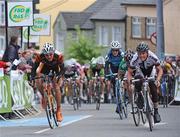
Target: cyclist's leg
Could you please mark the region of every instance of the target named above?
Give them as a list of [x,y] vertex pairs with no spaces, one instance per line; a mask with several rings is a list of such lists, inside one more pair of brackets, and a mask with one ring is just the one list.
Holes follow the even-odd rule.
[[[142,90],[142,82],[140,81],[136,82],[135,81],[134,88],[134,92],[137,92],[138,93],[138,97],[137,100],[134,101],[137,103],[138,108],[142,109],[144,105],[144,100],[141,92]],[[141,76],[135,76],[135,79],[137,79],[141,78]]]
[[60,77],[59,82],[55,82],[54,86],[55,86],[56,95],[57,109],[56,115],[57,117],[57,121],[61,122],[63,120],[61,106],[61,93],[60,89],[63,89],[59,87],[62,87],[63,83],[63,79],[61,78]]
[[160,116],[158,112],[158,98],[157,87],[154,82],[155,81],[151,81],[150,83],[149,81],[149,86],[152,97],[152,99],[154,106],[154,121],[155,123],[159,123],[161,120]]
[[105,85],[104,80],[105,79],[101,78],[101,99],[103,103],[104,101],[104,93]]

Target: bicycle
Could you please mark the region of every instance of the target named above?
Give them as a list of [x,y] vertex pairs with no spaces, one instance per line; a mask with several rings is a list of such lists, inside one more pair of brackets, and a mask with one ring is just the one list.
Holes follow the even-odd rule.
[[100,109],[101,99],[101,80],[100,75],[99,77],[97,73],[94,75],[96,76],[91,78],[94,80],[93,88],[94,92],[94,98],[96,105],[96,110],[99,110]]
[[[55,76],[56,75],[52,73],[52,71],[50,71],[50,73],[47,75],[43,75],[39,77],[35,77],[34,79],[42,79],[43,81],[43,91],[44,89],[43,94],[44,92],[43,96],[45,100],[45,110],[49,125],[51,129],[56,128],[54,127],[58,127],[58,124],[56,116],[57,107],[57,103],[55,97],[54,91],[52,85],[52,80]],[[58,76],[58,80],[60,77],[61,76]]]
[[123,87],[123,81],[122,81],[118,78],[117,77],[117,73],[113,73],[115,74],[106,75],[107,77],[111,76],[116,77],[115,80],[115,89],[114,87],[115,91],[115,97],[117,108],[118,113],[121,120],[123,119],[123,114],[126,119],[128,114],[127,111],[127,106],[128,102],[126,96],[126,94]]
[[[142,119],[143,124],[145,124],[146,121],[145,120],[143,113],[146,115],[147,120],[149,124],[149,128],[151,132],[153,128],[153,119],[154,113],[153,102],[152,102],[150,93],[148,88],[149,84],[148,85],[149,81],[154,81],[155,78],[153,77],[147,77],[140,79],[136,79],[132,80],[133,85],[136,82],[142,81],[143,83],[143,87],[142,92],[136,93],[138,92],[133,92],[132,99],[132,111],[134,122],[136,126],[139,126],[140,120],[140,114]],[[139,94],[142,94],[144,102],[144,104],[142,105],[144,105],[142,109],[139,109],[136,103],[137,97],[138,99]]]
[[72,103],[74,110],[78,110],[79,108],[80,106],[81,108],[81,102],[79,89],[76,80],[77,82],[78,76],[76,71],[75,74],[72,78],[71,76],[72,85],[73,95],[73,103]]

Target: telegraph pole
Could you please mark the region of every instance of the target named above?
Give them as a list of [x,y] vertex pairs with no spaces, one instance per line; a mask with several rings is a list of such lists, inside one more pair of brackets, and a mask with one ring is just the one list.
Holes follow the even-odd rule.
[[8,13],[7,4],[7,0],[5,0],[5,31],[6,45],[6,49],[8,46]]
[[160,60],[164,60],[165,52],[164,54],[165,50],[164,37],[164,30],[163,15],[163,0],[156,0],[157,16],[157,56],[158,56]]

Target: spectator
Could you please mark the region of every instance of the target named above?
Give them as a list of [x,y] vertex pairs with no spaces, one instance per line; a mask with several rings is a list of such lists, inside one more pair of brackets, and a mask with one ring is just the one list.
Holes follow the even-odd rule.
[[10,62],[12,63],[15,59],[19,59],[18,52],[18,51],[20,47],[17,43],[18,43],[18,37],[16,36],[12,36],[10,42],[9,46],[7,47],[6,48],[5,52],[3,56],[3,61]]
[[11,66],[11,63],[9,62],[0,61],[0,68],[3,68],[5,71],[6,73],[8,71],[10,66]]

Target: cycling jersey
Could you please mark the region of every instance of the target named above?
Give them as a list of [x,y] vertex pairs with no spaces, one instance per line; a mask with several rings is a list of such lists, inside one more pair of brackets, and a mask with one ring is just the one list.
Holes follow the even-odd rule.
[[121,50],[119,50],[119,52],[117,56],[113,56],[112,51],[111,49],[110,51],[106,57],[105,60],[106,58],[105,69],[106,74],[109,74],[109,66],[112,72],[113,73],[117,73],[118,71],[119,65],[122,59],[123,59]]
[[97,64],[91,64],[90,70],[91,69],[90,74],[93,78],[94,76],[95,78],[96,72],[98,76],[104,76],[104,68],[100,68],[100,69],[97,68]]
[[127,71],[128,67],[128,65],[124,58],[123,58],[120,63],[119,66],[119,70],[125,72]]
[[142,76],[149,76],[147,77],[151,76],[151,72],[152,74],[154,70],[154,66],[159,66],[160,64],[160,62],[158,58],[153,52],[149,51],[148,52],[148,56],[146,60],[144,61],[143,61],[139,58],[137,53],[134,55],[130,63],[130,68],[132,69],[136,69],[136,72],[136,73],[140,73],[141,72],[137,71],[137,69],[140,69],[142,74],[144,75]]
[[37,67],[38,67],[40,62],[44,64],[42,69],[41,72],[41,73],[45,74],[49,74],[50,70],[54,71],[56,74],[60,74],[59,73],[63,74],[64,68],[63,55],[60,53],[56,51],[54,54],[54,57],[52,61],[48,61],[43,53],[39,54],[36,55],[35,63],[35,67],[34,72],[35,70],[34,74],[36,71]]

